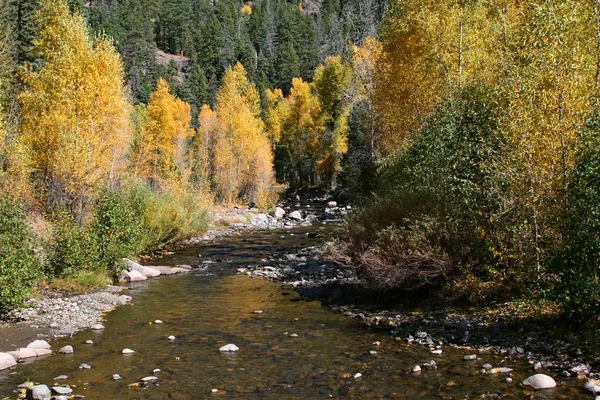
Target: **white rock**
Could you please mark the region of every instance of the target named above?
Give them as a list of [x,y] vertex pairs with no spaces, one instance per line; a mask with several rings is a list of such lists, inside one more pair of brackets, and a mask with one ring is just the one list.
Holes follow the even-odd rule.
[[238,348],[235,344],[226,344],[228,345],[223,346],[218,350],[221,352],[235,352],[239,350],[239,346]]
[[536,374],[529,377],[522,382],[524,386],[529,386],[536,390],[540,390],[552,388],[556,387],[556,381],[551,377],[547,375],[543,374]]
[[84,363],[79,366],[79,369],[83,369],[88,370],[92,368],[89,364]]
[[415,373],[421,372],[422,369],[421,368],[419,365],[417,365],[412,368],[412,372]]
[[160,272],[160,275],[171,275],[185,273],[191,271],[188,269],[180,267],[158,266],[148,266],[144,268],[147,268],[152,269],[157,271]]
[[118,374],[113,374],[112,376],[113,380],[120,380],[123,378]]
[[172,335],[171,335],[166,338],[171,341],[172,341],[176,339],[176,337]]
[[50,400],[52,395],[50,390],[47,385],[37,385],[35,386],[30,387],[32,388],[27,389],[27,398],[29,398],[35,400]]
[[213,393],[217,393],[219,390],[215,388],[216,389],[212,389],[211,392]]
[[514,380],[510,377],[507,377],[505,381],[507,382],[505,383],[512,383],[513,381]]
[[16,365],[16,361],[14,357],[11,355],[7,353],[0,353],[0,370],[3,370],[12,367]]
[[148,376],[141,379],[141,381],[145,383],[152,382],[158,380],[158,377],[154,376]]
[[329,201],[327,204],[328,207],[332,208],[337,207],[337,202],[333,201]]
[[163,324],[165,323],[161,320],[158,319],[153,322],[156,324]]
[[477,356],[473,354],[469,355],[467,355],[463,356],[463,360],[468,361],[476,360]]
[[67,395],[72,393],[73,391],[70,387],[62,386],[54,386],[51,390],[60,395]]
[[298,220],[296,221],[301,221],[303,218],[301,212],[297,210],[293,211],[287,216],[291,219]]
[[298,337],[299,335],[295,333],[293,333],[289,335],[291,336],[289,337]]
[[58,350],[58,353],[65,354],[72,354],[74,351],[73,347],[71,345],[67,345]]
[[361,373],[356,373],[354,376],[355,379],[357,379],[363,376],[362,375]]
[[159,369],[154,369],[152,372],[155,374],[159,373],[162,371]]
[[35,340],[35,341],[29,344],[28,344],[27,348],[32,349],[50,349],[51,347],[49,343],[44,340]]
[[276,208],[273,215],[274,215],[275,218],[279,219],[284,217],[286,213],[284,209],[280,207],[276,207]]
[[138,263],[128,259],[123,259],[123,260],[127,266],[130,273],[135,271],[140,273],[146,277],[147,278],[151,278],[159,276],[161,274],[158,270],[151,268],[145,267]]
[[591,392],[596,394],[600,393],[600,381],[596,380],[589,380],[584,384],[584,388],[587,390],[591,391]]
[[90,327],[91,330],[101,330],[105,329],[105,326],[101,324],[95,324]]
[[505,367],[500,367],[496,368],[493,368],[489,370],[489,373],[492,374],[505,373],[509,373],[513,371],[513,369]]
[[35,357],[37,357],[37,353],[35,349],[27,348],[21,348],[14,351],[11,351],[7,353],[15,359],[20,360]]
[[440,349],[435,349],[437,350],[432,350],[431,353],[434,354],[438,355],[442,354],[442,350]]
[[60,380],[64,380],[68,379],[68,376],[66,375],[61,375],[56,377],[52,380],[56,381]]
[[126,348],[122,350],[122,354],[128,355],[126,354],[131,354],[135,353],[135,351],[131,349],[127,348]]
[[91,340],[87,340],[83,343],[90,345],[92,345],[95,343]]

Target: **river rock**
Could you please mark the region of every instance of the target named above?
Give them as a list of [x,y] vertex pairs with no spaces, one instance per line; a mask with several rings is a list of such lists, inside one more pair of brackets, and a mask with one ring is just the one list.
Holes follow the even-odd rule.
[[31,400],[50,400],[52,395],[50,390],[47,385],[36,385],[27,389],[26,395],[26,399]]
[[95,343],[91,340],[86,340],[84,343],[88,345],[92,345]]
[[150,266],[146,268],[150,268],[156,270],[161,273],[159,274],[162,275],[171,275],[183,273],[188,272],[191,270],[179,267],[157,266]]
[[600,393],[600,380],[589,380],[584,384],[584,388],[589,391],[596,394]]
[[149,383],[158,380],[158,377],[154,376],[146,376],[148,377],[143,377],[141,380],[141,382],[145,383]]
[[0,370],[3,370],[12,367],[16,365],[16,361],[14,357],[11,355],[7,353],[0,353]]
[[95,324],[90,327],[91,330],[101,330],[105,329],[105,326],[101,324]]
[[52,380],[56,381],[60,380],[64,380],[68,379],[68,376],[66,375],[60,375],[56,377]]
[[20,348],[16,350],[7,353],[15,359],[20,360],[35,357],[37,357],[37,353],[35,349],[27,348]]
[[269,218],[268,215],[267,215],[263,213],[260,213],[251,218],[251,224],[254,225],[263,225],[267,223],[268,223]]
[[135,351],[131,349],[127,348],[126,348],[122,350],[122,354],[127,355],[127,354],[131,354],[135,353]]
[[84,363],[80,365],[79,368],[80,369],[88,370],[92,368],[89,364]]
[[171,341],[172,341],[176,339],[176,337],[172,335],[171,335],[166,338]]
[[412,372],[415,373],[421,372],[422,369],[421,368],[419,365],[417,365],[412,368]]
[[540,390],[552,388],[556,387],[556,381],[551,377],[547,375],[543,374],[536,374],[529,377],[522,382],[524,386],[529,386],[536,390]]
[[28,344],[27,348],[32,349],[50,349],[51,347],[49,343],[44,340],[36,340]]
[[218,350],[221,352],[237,352],[239,349],[239,347],[234,344],[228,344],[224,346],[223,346]]
[[279,219],[284,217],[286,213],[284,209],[280,207],[276,207],[276,208],[273,215],[274,215],[275,218]]
[[156,277],[160,275],[160,272],[158,270],[146,267],[138,263],[128,259],[123,259],[123,260],[127,266],[129,271],[131,272],[136,271],[140,273],[148,278],[151,278]]
[[70,387],[64,386],[54,386],[51,390],[60,395],[68,395],[72,393],[73,391]]
[[288,215],[288,218],[295,220],[300,221],[303,219],[302,214],[297,210],[293,211]]
[[143,281],[148,279],[145,275],[137,271],[131,271],[123,270],[121,275],[121,279],[119,280],[131,282],[139,281]]
[[67,345],[58,350],[58,353],[65,354],[72,354],[74,351],[73,347],[71,345]]
[[463,360],[468,361],[476,360],[477,356],[474,354],[470,354],[472,355],[467,355],[463,356]]
[[337,202],[333,201],[329,201],[327,204],[328,207],[332,208],[337,207]]
[[113,374],[112,376],[113,380],[118,381],[116,380],[120,380],[123,378],[118,374]]

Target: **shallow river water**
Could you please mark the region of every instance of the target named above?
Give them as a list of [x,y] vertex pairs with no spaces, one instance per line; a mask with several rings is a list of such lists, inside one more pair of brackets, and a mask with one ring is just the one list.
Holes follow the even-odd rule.
[[[287,252],[318,243],[319,239],[310,239],[304,234],[324,227],[314,227],[249,233],[242,236],[226,238],[188,248],[152,263],[156,265],[194,264],[203,263],[204,270],[132,284],[126,293],[133,296],[133,303],[107,314],[104,331],[86,331],[52,342],[53,350],[70,343],[75,350],[73,355],[53,355],[20,365],[14,373],[0,372],[0,398],[15,399],[15,386],[28,380],[52,386],[55,376],[66,374],[68,379],[59,383],[72,385],[75,394],[85,395],[85,399],[202,399],[206,398],[253,399],[315,399],[336,398],[451,399],[480,398],[485,394],[502,394],[509,398],[557,399],[592,398],[570,380],[557,379],[560,387],[547,391],[534,393],[520,385],[520,381],[532,374],[531,368],[524,360],[503,361],[501,357],[481,353],[476,361],[463,361],[461,357],[474,351],[444,346],[442,355],[432,355],[428,348],[395,341],[389,332],[368,330],[356,321],[330,311],[318,303],[301,300],[295,292],[282,288],[280,284],[236,274],[236,268],[253,264],[276,252]],[[507,375],[480,375],[481,365],[485,363],[513,368],[513,383],[506,383]],[[432,359],[436,361],[438,370],[424,370],[418,374],[409,373],[412,367]],[[236,354],[222,354],[218,349],[229,342],[241,348]],[[153,375],[154,369],[159,369],[155,383],[144,386],[137,384],[142,377]],[[135,354],[121,355],[124,348],[134,349]],[[79,370],[81,363],[91,364],[91,370]],[[112,374],[120,374],[123,380],[113,381]],[[165,321],[161,326],[150,322],[157,319]],[[94,345],[83,344],[88,339],[94,340]],[[166,340],[171,334],[177,338],[172,341]]]

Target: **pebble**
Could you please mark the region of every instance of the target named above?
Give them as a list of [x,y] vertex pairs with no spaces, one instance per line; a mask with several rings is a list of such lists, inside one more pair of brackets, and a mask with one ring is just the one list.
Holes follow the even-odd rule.
[[509,384],[513,382],[513,379],[511,377],[507,377],[505,381],[507,382],[505,383],[509,383]]
[[421,372],[422,369],[421,368],[419,365],[417,365],[412,368],[412,372],[415,373]]
[[172,341],[176,339],[176,337],[172,335],[171,335],[166,338],[171,341]]
[[477,356],[473,354],[469,355],[467,355],[463,356],[463,360],[468,361],[476,360]]
[[290,337],[298,337],[298,334],[294,333],[290,334]]
[[55,381],[60,380],[64,380],[68,379],[68,376],[66,375],[61,375],[54,378]]
[[101,324],[95,324],[90,327],[91,330],[101,330],[105,329],[105,326]]
[[58,350],[58,353],[65,354],[72,354],[74,351],[72,346],[71,345],[67,345]]
[[154,376],[146,376],[148,377],[143,377],[141,380],[141,382],[146,383],[152,382],[158,380],[158,377]]
[[64,386],[54,386],[51,390],[60,395],[68,395],[72,393],[73,391],[70,387]]
[[91,340],[87,340],[86,339],[85,344],[92,345],[95,343]]
[[482,368],[486,370],[490,370],[494,367],[490,364],[488,363],[484,364],[483,364]]
[[529,377],[522,382],[524,386],[529,386],[536,390],[540,390],[552,388],[556,387],[556,383],[554,379],[548,375],[542,374],[536,374]]
[[113,380],[118,381],[116,380],[120,380],[123,378],[118,374],[113,374],[112,376]]
[[257,314],[261,314],[264,312],[261,310],[256,310],[252,313]]
[[361,373],[356,373],[355,375],[354,373],[354,378],[357,379],[363,376],[362,375]]
[[135,353],[135,351],[131,349],[127,348],[126,348],[122,350],[122,354],[131,354]]
[[153,322],[156,324],[163,324],[165,323],[161,320],[158,319]]
[[513,369],[505,367],[500,367],[496,368],[493,368],[489,370],[490,375],[491,374],[504,373],[509,373],[513,371]]
[[213,393],[217,393],[219,390],[215,388],[216,389],[212,389],[211,392]]
[[84,363],[79,366],[79,369],[83,369],[88,370],[92,368],[89,364]]
[[161,370],[159,369],[154,369],[153,372],[153,374],[156,374],[161,372]]
[[438,355],[442,354],[442,350],[440,349],[435,349],[437,350],[432,350],[431,353],[434,354]]
[[234,344],[228,344],[224,346],[223,346],[218,350],[221,352],[237,352],[239,349],[239,347]]

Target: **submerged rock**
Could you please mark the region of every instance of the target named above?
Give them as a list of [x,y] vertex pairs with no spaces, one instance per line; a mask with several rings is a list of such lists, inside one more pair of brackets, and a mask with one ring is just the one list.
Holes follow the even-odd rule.
[[542,390],[556,387],[556,381],[551,377],[547,375],[543,374],[536,374],[529,377],[522,382],[524,386],[529,386],[536,390]]
[[58,350],[58,353],[65,354],[72,354],[74,351],[73,347],[71,345],[67,345]]
[[301,212],[297,210],[293,211],[288,215],[288,218],[299,221],[303,220],[303,218]]
[[122,354],[127,355],[127,354],[131,354],[135,353],[135,351],[131,349],[127,348],[126,348],[122,350]]
[[37,385],[27,389],[26,395],[26,399],[33,400],[50,400],[52,395],[50,390],[47,385]]
[[240,349],[234,344],[228,344],[224,346],[223,346],[218,350],[221,352],[236,352]]

